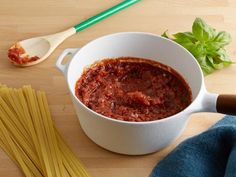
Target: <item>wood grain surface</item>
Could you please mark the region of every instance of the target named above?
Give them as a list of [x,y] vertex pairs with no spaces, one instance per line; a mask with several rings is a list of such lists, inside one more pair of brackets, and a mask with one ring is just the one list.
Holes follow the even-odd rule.
[[[52,55],[44,62],[36,66],[25,68],[18,68],[10,64],[7,58],[7,49],[16,41],[36,36],[49,34],[63,30],[121,1],[121,0],[45,0],[39,1],[35,0],[0,0],[0,82],[13,87],[19,87],[25,84],[30,84],[36,89],[40,89],[46,91],[49,101],[51,111],[57,127],[70,146],[76,153],[93,177],[148,177],[155,164],[168,154],[178,143],[189,137],[197,134],[205,130],[219,120],[223,115],[218,114],[200,113],[192,115],[184,132],[180,138],[173,144],[162,150],[153,154],[144,156],[127,156],[115,154],[107,151],[101,148],[88,139],[81,129],[71,102],[65,80],[63,76],[55,67],[55,62],[60,53],[66,48],[79,47],[96,38],[111,33],[126,31],[142,31],[160,34],[168,28],[170,33],[174,32],[190,30],[193,20],[197,17],[201,17],[218,30],[225,30],[231,33],[233,41],[227,48],[229,54],[234,62],[236,57],[236,0],[144,0],[137,4],[71,37],[58,47]],[[207,89],[212,92],[221,93],[236,94],[236,65],[217,72],[205,78]],[[18,168],[1,149],[0,152],[0,177],[20,177],[24,176]]]

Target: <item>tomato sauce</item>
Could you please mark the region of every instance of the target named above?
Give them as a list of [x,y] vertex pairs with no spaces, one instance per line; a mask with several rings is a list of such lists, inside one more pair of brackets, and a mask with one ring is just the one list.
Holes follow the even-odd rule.
[[17,43],[11,47],[8,51],[8,56],[11,61],[11,62],[19,64],[25,64],[30,62],[35,61],[39,59],[39,57],[37,56],[30,57],[25,51],[19,43]]
[[175,114],[186,108],[192,102],[192,94],[190,88],[183,78],[173,69],[161,63],[145,59],[129,57],[121,57],[123,58],[111,59],[105,59],[94,64],[85,70],[77,82],[75,89],[76,96],[89,108],[96,112],[111,118],[127,121],[134,121],[136,122],[157,120],[165,118]]

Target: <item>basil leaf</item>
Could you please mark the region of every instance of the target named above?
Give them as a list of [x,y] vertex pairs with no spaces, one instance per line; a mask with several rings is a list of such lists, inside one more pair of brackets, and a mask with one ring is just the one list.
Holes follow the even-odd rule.
[[197,59],[199,64],[200,64],[202,70],[204,75],[206,76],[206,75],[210,74],[215,70],[209,61],[206,56],[203,56]]
[[195,43],[197,40],[193,35],[191,32],[182,32],[184,33],[180,32],[173,35],[174,36],[176,41],[183,42],[190,42]]
[[224,63],[220,60],[218,59],[220,58],[215,58],[213,59],[212,57],[208,56],[208,58],[207,56],[208,60],[211,64],[214,69],[220,69],[224,68]]
[[231,64],[234,62],[231,62],[229,57],[226,53],[225,49],[222,48],[216,51],[214,51],[214,55],[208,55],[212,57],[219,62],[230,62]]
[[218,54],[214,57],[208,56],[208,58],[210,62],[215,69],[221,69],[230,65],[230,64],[234,64],[234,62],[230,61],[230,60],[224,49],[222,49],[218,51]]
[[205,42],[209,41],[214,40],[216,34],[215,29],[214,29],[205,23],[202,19],[198,18],[196,18],[193,24],[192,29],[193,34],[195,37],[197,39],[202,42],[204,42],[205,40]]
[[230,60],[227,54],[226,55],[226,50],[222,48],[218,49],[220,50],[215,51],[215,56],[217,57],[222,61],[230,61]]
[[206,55],[206,51],[204,45],[202,43],[198,43],[196,44],[195,44],[193,49],[191,51],[192,54],[197,58],[201,57]]
[[218,44],[218,46],[223,47],[231,42],[232,38],[231,40],[231,35],[228,33],[224,31],[221,31],[221,33],[220,31],[214,39],[214,42]]
[[216,51],[217,51],[222,47],[220,43],[216,42],[209,42],[205,44],[206,48],[207,51],[209,55],[212,55],[216,53]]
[[188,50],[191,54],[192,53],[195,58],[198,58],[206,55],[206,50],[204,49],[204,45],[200,43],[195,43],[195,44],[190,41],[182,41],[175,39],[174,41],[178,43]]
[[196,57],[195,54],[196,53],[195,50],[195,45],[191,42],[181,41],[174,39],[175,43],[176,42],[185,48]]

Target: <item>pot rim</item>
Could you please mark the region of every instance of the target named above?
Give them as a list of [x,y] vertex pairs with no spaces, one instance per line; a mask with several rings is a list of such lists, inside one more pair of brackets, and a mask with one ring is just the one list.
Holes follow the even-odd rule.
[[[66,81],[70,91],[72,94],[74,99],[85,109],[91,113],[108,121],[113,121],[111,122],[117,123],[133,125],[143,125],[150,124],[159,123],[173,119],[177,117],[182,114],[188,113],[190,114],[194,112],[193,108],[191,111],[191,107],[197,102],[195,101],[201,101],[197,99],[200,95],[206,93],[204,81],[203,73],[200,67],[200,66],[193,55],[186,49],[179,44],[167,38],[152,33],[144,32],[120,32],[118,33],[114,33],[99,37],[89,42],[85,45],[77,50],[68,64],[66,68],[66,70],[64,74],[66,75]],[[189,54],[189,58],[191,58],[197,64],[197,68],[200,72],[201,85],[196,96],[191,103],[191,104],[181,111],[171,116],[162,119],[149,121],[135,122],[120,120],[115,119],[101,114],[96,112],[89,108],[85,105],[76,97],[75,92],[74,90],[71,90],[68,73],[71,63],[82,50],[92,43],[97,40],[101,40],[101,39],[113,36],[121,35],[122,34],[135,34],[146,35],[154,37],[161,38],[170,42],[179,47],[188,54]]]

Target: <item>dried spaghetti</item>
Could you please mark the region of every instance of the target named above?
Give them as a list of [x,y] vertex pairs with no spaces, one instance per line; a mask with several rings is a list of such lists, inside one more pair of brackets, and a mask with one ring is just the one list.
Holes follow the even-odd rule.
[[0,145],[2,148],[9,156],[22,170],[26,177],[90,177],[83,166],[63,140],[56,129],[51,118],[45,93],[41,91],[35,91],[29,86],[25,86],[22,88],[17,89],[9,88],[4,85],[0,85]]

